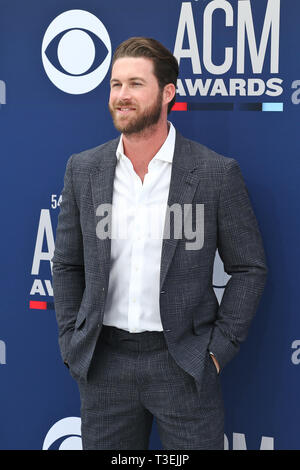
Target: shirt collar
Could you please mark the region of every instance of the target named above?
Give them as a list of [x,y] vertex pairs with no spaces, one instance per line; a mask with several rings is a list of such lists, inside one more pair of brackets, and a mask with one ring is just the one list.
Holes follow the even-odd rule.
[[[151,159],[150,163],[154,160],[159,160],[167,162],[172,163],[173,159],[175,144],[176,135],[176,131],[172,123],[168,121],[169,126],[170,124],[168,135],[165,141],[155,156]],[[118,146],[116,152],[116,156],[119,161],[124,152],[123,143],[122,138],[123,134],[121,134]]]

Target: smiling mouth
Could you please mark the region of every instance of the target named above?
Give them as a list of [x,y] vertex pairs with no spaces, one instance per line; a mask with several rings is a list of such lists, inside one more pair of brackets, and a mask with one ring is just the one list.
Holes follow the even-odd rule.
[[135,110],[135,108],[123,107],[117,107],[116,110],[120,112],[125,114],[127,113]]

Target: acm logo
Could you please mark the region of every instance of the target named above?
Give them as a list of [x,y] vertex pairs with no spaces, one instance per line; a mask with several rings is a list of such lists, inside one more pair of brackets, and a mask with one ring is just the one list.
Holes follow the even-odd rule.
[[294,80],[292,84],[292,89],[296,89],[295,90],[292,94],[291,100],[294,105],[299,105],[300,103],[300,80]]
[[292,349],[294,350],[291,357],[291,360],[294,365],[298,365],[300,362],[300,340],[294,340],[291,346]]
[[218,250],[217,249],[214,262],[213,277],[213,286],[215,294],[220,305],[224,292],[225,288],[231,276],[227,274],[224,270],[224,266],[219,254]]
[[0,365],[6,364],[6,345],[4,341],[2,340],[0,340]]
[[[247,448],[246,437],[244,433],[233,433],[232,438],[232,445],[231,449],[234,450],[247,450]],[[274,450],[274,438],[272,437],[262,436],[259,450]],[[230,450],[229,442],[228,438],[225,433],[224,438],[224,450]]]
[[[280,0],[267,0],[263,27],[260,35],[255,27],[256,17],[253,13],[254,4],[258,5],[260,2],[250,2],[250,0],[227,1],[223,0],[207,0],[203,2],[192,2],[182,2],[174,49],[174,54],[180,65],[182,60],[189,61],[192,68],[192,76],[178,78],[177,87],[177,93],[181,96],[194,96],[198,93],[202,96],[261,96],[265,94],[272,97],[280,96],[283,91],[281,78],[269,76],[267,80],[258,77],[265,71],[271,75],[279,73],[280,36]],[[223,43],[224,39],[220,29],[216,28],[215,15],[219,10],[224,15],[223,32],[236,30],[233,41],[230,45]],[[220,59],[221,63],[217,63],[212,53],[217,44],[224,52]],[[268,71],[268,62],[266,58],[268,54],[268,43],[270,52],[270,66]],[[230,71],[231,78],[213,78],[222,76]],[[247,76],[249,64],[251,77]],[[247,53],[249,49],[249,58]]]
[[0,106],[4,104],[6,104],[6,85],[4,81],[2,80],[0,80]]

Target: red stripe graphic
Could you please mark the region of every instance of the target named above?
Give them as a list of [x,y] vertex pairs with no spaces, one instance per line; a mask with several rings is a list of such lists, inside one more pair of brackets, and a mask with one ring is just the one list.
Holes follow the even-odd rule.
[[187,102],[178,102],[177,103],[176,102],[172,108],[172,111],[187,111]]
[[47,302],[43,301],[30,301],[30,303],[29,307],[32,309],[45,309],[46,311],[47,307]]

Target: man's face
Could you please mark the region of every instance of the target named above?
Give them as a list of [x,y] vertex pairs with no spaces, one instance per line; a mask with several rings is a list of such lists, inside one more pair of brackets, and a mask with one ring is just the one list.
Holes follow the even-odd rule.
[[125,57],[116,60],[112,68],[111,81],[111,89],[109,101],[109,109],[113,119],[114,124],[117,130],[127,135],[138,133],[157,123],[161,115],[162,105],[162,90],[159,89],[158,81],[153,72],[153,64],[151,60],[146,58],[139,58]]

